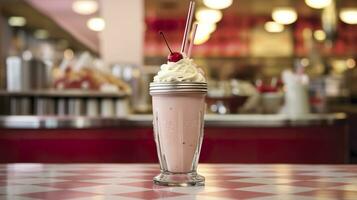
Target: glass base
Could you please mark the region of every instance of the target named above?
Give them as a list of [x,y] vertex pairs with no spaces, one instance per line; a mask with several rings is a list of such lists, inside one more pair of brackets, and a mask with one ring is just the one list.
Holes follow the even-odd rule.
[[183,187],[188,186],[204,186],[205,182],[205,177],[200,175],[195,172],[185,173],[177,173],[165,172],[161,172],[160,174],[155,177],[154,176],[153,182],[158,185],[165,186],[179,186]]

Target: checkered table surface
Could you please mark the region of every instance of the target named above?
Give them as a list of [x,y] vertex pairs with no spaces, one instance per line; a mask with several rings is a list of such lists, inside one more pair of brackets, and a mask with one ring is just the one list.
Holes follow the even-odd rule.
[[153,185],[152,177],[158,173],[158,166],[154,164],[9,164],[0,166],[0,199],[22,200],[41,199],[55,200],[59,199],[88,200],[104,200],[120,199],[124,200],[135,199],[157,199],[186,200],[195,199],[204,200],[227,199],[278,200],[310,200],[314,199],[323,200],[348,199],[357,200],[357,165],[251,165],[229,164],[200,164],[199,172],[206,177],[206,187],[164,187]]

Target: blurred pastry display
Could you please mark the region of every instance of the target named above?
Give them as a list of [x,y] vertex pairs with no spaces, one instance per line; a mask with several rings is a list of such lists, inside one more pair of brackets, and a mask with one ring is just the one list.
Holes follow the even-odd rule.
[[[116,77],[110,68],[104,64],[101,60],[93,57],[87,51],[77,56],[65,56],[59,65],[53,64],[57,62],[47,63],[43,61],[33,59],[29,61],[19,57],[8,57],[7,62],[8,74],[7,73],[8,86],[7,91],[0,92],[0,97],[5,98],[10,97],[9,105],[9,109],[3,112],[12,115],[34,115],[47,116],[51,115],[68,116],[97,116],[112,117],[116,116],[121,117],[125,116],[132,111],[129,108],[130,103],[129,98],[132,92],[130,85],[123,81],[121,77]],[[18,83],[12,80],[23,80]]]
[[127,94],[131,93],[130,86],[122,80],[116,77],[110,73],[110,70],[107,70],[104,65],[96,66],[94,59],[85,53],[79,57],[78,61],[73,61],[71,62],[65,61],[59,66],[53,67],[52,72],[53,88],[60,90],[69,89],[74,90],[72,89],[86,90],[106,92],[123,92]]

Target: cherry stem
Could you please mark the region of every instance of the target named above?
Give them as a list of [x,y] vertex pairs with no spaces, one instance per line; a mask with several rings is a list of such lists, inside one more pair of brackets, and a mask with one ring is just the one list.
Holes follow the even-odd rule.
[[169,45],[163,32],[162,31],[158,32],[161,33],[159,34],[163,36],[161,37],[163,37],[168,48],[171,54],[173,53],[170,47],[169,46]]

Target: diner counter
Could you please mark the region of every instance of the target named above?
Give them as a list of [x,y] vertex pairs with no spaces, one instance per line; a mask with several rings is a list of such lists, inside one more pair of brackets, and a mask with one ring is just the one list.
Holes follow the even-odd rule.
[[[157,162],[157,156],[155,144],[153,137],[152,115],[131,115],[125,118],[54,117],[19,116],[0,117],[0,155],[2,163],[13,162],[67,163],[89,162],[124,163],[131,163],[135,162],[148,163]],[[349,139],[346,115],[342,113],[320,115],[312,114],[301,118],[291,119],[283,115],[206,115],[203,144],[200,158],[201,162],[216,163],[275,163],[279,162],[290,163],[347,163],[349,150],[348,143]]]
[[166,187],[154,185],[151,178],[159,173],[158,164],[5,164],[0,166],[0,199],[119,199],[174,199],[178,200],[197,199],[248,199],[252,200],[313,199],[331,199],[348,200],[357,199],[357,165],[322,165],[254,164],[200,164],[198,172],[206,177],[205,186],[195,187]]
[[[152,126],[152,115],[130,115],[125,118],[91,117],[43,116],[0,116],[0,128],[13,129],[45,129],[68,128],[74,129],[95,128],[133,127],[145,127]],[[217,115],[209,114],[205,116],[205,126],[208,127],[295,127],[321,125],[334,125],[343,124],[346,120],[346,115],[343,113],[334,113],[330,114],[311,114],[296,118],[290,118],[285,115],[272,114],[268,115],[256,114]]]

